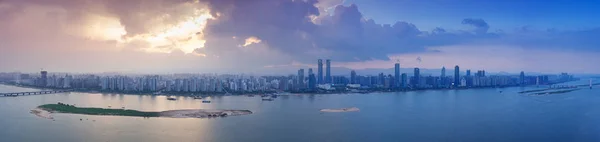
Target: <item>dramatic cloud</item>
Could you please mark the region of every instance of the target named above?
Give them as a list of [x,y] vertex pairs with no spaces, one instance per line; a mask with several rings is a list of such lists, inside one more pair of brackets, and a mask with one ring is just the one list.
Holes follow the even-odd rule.
[[[435,28],[430,31],[424,31],[408,21],[399,21],[392,24],[381,24],[375,19],[365,18],[358,5],[350,4],[343,4],[343,0],[125,0],[0,0],[0,44],[1,53],[0,60],[3,71],[24,70],[33,70],[41,68],[59,68],[65,71],[135,71],[146,70],[166,72],[194,72],[257,71],[272,70],[276,67],[296,68],[288,64],[314,64],[318,58],[332,59],[336,64],[351,68],[386,67],[375,63],[389,63],[398,59],[404,59],[403,64],[412,65],[416,55],[423,57],[423,64],[431,68],[452,63],[442,61],[455,61],[466,64],[481,64],[481,62],[471,62],[473,51],[483,51],[502,47],[503,52],[522,51],[529,53],[542,52],[563,57],[582,57],[600,52],[600,41],[595,39],[600,33],[599,29],[571,31],[551,30],[537,30],[530,26],[518,28],[513,31],[504,29],[490,30],[490,26],[484,19],[457,19],[456,24],[469,25],[470,29]],[[509,54],[498,56],[497,59],[514,57]],[[582,56],[563,56],[560,52],[580,55]],[[513,70],[524,66],[513,64]],[[471,65],[475,67],[488,68],[490,67]],[[581,68],[581,70],[593,70],[590,68]],[[531,61],[528,65],[539,63]],[[452,57],[445,60],[440,57]],[[470,48],[476,46],[481,48]]]

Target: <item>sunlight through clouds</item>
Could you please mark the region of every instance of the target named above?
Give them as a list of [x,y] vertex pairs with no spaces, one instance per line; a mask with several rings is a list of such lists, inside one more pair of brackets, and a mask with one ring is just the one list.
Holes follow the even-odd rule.
[[157,52],[170,53],[173,49],[177,49],[182,51],[185,53],[192,53],[195,49],[199,48],[203,48],[206,41],[204,39],[203,31],[206,26],[207,20],[215,18],[211,15],[210,15],[208,10],[197,10],[193,17],[191,17],[186,21],[166,29],[167,30],[152,33],[148,33],[140,35],[125,39],[125,42],[136,40],[140,40],[148,42],[151,46],[143,50],[150,52]]
[[244,47],[248,46],[252,44],[256,44],[261,42],[261,39],[258,38],[254,36],[252,36],[250,37],[245,40],[245,44],[243,45]]

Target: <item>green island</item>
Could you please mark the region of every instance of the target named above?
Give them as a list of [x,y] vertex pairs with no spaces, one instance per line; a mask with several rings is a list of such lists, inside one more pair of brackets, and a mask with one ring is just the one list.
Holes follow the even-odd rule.
[[114,109],[96,108],[92,108],[76,107],[73,105],[71,105],[60,103],[56,104],[47,104],[39,106],[37,107],[43,110],[51,112],[68,113],[78,114],[93,115],[107,115],[126,116],[147,117],[159,117],[161,113],[157,112],[146,112],[134,110],[124,109]]
[[92,108],[78,107],[72,105],[61,103],[55,104],[47,104],[39,106],[35,109],[30,111],[33,114],[42,117],[51,119],[50,113],[68,113],[73,114],[96,115],[121,116],[146,117],[157,117],[180,118],[209,118],[220,117],[233,116],[253,114],[251,110],[215,110],[195,109],[175,110],[171,110],[159,112],[147,112],[135,110],[123,109]]

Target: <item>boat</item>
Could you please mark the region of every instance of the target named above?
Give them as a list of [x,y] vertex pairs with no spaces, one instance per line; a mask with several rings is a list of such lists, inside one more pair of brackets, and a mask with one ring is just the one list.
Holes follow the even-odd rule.
[[168,97],[167,100],[169,100],[174,101],[178,99],[174,98]]
[[261,95],[261,97],[269,97],[269,95],[263,94],[265,95]]
[[254,95],[250,94],[251,95],[246,95],[249,97],[254,97]]
[[274,94],[270,96],[272,97],[270,98],[277,98],[278,95]]
[[193,99],[204,99],[202,97],[198,96],[194,96]]
[[211,101],[207,100],[203,100],[202,103],[211,103]]
[[274,99],[270,97],[266,96],[268,97],[262,97],[262,101],[273,101]]

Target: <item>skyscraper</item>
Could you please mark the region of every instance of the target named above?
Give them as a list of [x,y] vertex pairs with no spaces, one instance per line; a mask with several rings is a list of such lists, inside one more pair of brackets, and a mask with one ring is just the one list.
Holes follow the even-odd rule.
[[394,80],[394,84],[396,88],[399,87],[400,87],[400,78],[401,80],[400,75],[400,65],[401,64],[397,63],[395,65],[395,73]]
[[462,85],[465,85],[469,87],[473,86],[472,85],[472,80],[473,80],[471,76],[471,70],[466,70],[466,75],[465,79],[466,83]]
[[47,71],[42,71],[40,72],[41,74],[40,86],[45,87],[47,84],[48,79],[47,78]]
[[443,68],[442,66],[440,79],[441,83],[440,84],[445,87],[447,86],[446,70],[444,66]]
[[313,72],[312,68],[309,68],[308,71],[308,75],[313,74]]
[[356,73],[353,69],[351,72],[350,84],[351,83],[352,84],[356,84],[357,82],[356,77]]
[[441,76],[442,78],[446,77],[446,71],[445,67],[442,67],[441,72]]
[[303,83],[304,85],[304,69],[299,69],[298,72],[298,77],[297,84],[298,84],[301,89],[303,85],[304,87]]
[[316,87],[316,81],[315,74],[311,73],[309,73],[308,82],[308,87],[310,90],[314,90]]
[[317,83],[320,84],[324,83],[323,80],[323,66],[322,59],[318,59],[318,70]]
[[454,81],[454,85],[455,87],[459,87],[460,83],[460,70],[458,65],[456,66],[455,66]]
[[332,80],[331,76],[331,74],[330,70],[331,72],[330,65],[330,59],[327,59],[326,62],[326,72],[325,79],[325,83],[332,83],[331,78]]
[[520,74],[519,81],[519,85],[525,85],[525,75],[523,71],[521,71]]
[[420,85],[420,69],[418,68],[414,68],[414,75],[413,86],[416,86],[414,87],[418,86],[419,83]]
[[403,73],[401,79],[401,87],[404,88],[408,85],[407,84],[408,77],[406,73]]

